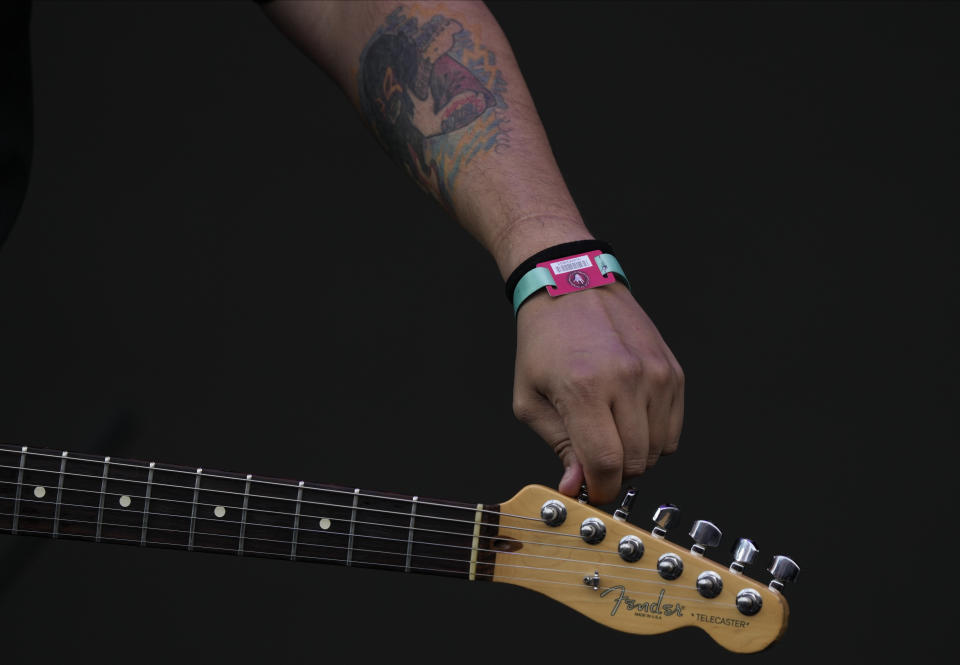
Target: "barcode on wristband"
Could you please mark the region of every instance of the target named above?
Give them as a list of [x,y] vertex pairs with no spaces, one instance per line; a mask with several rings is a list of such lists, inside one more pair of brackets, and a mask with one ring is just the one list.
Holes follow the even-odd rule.
[[576,270],[590,267],[591,263],[590,259],[588,255],[583,255],[571,258],[555,262],[550,263],[551,270],[556,275],[558,275]]

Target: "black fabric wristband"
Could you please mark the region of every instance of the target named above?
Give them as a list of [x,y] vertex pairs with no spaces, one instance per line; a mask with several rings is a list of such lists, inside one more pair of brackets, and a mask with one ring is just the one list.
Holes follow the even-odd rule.
[[522,262],[510,275],[505,284],[505,292],[508,302],[513,303],[513,294],[520,279],[528,272],[536,267],[538,263],[568,256],[575,254],[598,250],[611,254],[615,254],[611,245],[604,241],[589,239],[564,243],[544,249]]

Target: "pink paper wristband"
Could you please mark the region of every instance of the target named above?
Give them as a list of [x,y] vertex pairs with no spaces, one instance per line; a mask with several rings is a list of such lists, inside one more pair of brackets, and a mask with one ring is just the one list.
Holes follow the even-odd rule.
[[594,250],[538,263],[521,278],[514,289],[513,300],[515,316],[523,302],[533,294],[543,288],[553,297],[564,295],[611,284],[619,276],[629,288],[629,283],[617,259],[611,254],[605,253],[601,250]]

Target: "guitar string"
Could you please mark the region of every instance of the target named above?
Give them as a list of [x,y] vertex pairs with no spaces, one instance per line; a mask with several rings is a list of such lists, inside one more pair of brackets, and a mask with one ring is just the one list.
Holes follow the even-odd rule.
[[[336,521],[379,527],[456,536],[462,538],[470,538],[472,534],[429,529],[415,526],[411,529],[408,525],[397,525],[357,520],[337,519]],[[296,531],[307,534],[330,535],[349,535],[348,533],[314,528],[247,522],[248,526]],[[560,549],[573,549],[590,553],[615,557],[619,556],[619,552],[599,550],[595,548],[573,547],[536,541],[521,540],[507,537],[513,542]],[[479,551],[563,561],[571,560],[568,557],[550,556],[490,548],[478,548]],[[222,518],[212,518],[199,515],[194,518],[206,522],[242,525],[244,522]],[[657,572],[656,569],[612,563],[603,563],[606,567]],[[412,541],[418,544],[461,549],[473,549],[469,546],[463,546],[427,541]],[[103,510],[121,513],[142,515],[143,511],[133,508],[128,509],[104,506]],[[185,515],[166,513],[150,510],[148,516],[182,519],[191,519]],[[79,504],[60,501],[60,505],[94,511],[99,509],[99,505]],[[115,493],[76,489],[64,487],[63,491],[120,496],[131,496]],[[400,542],[408,542],[408,538],[391,538],[387,536],[364,535],[359,537]],[[294,514],[248,508],[248,512],[264,512],[293,518]],[[21,502],[26,502],[50,505],[55,502],[25,498],[21,498]],[[324,519],[321,515],[301,514],[301,519],[311,520]],[[192,502],[151,498],[158,502],[174,502],[192,505]],[[197,505],[209,507],[217,505],[198,502]],[[141,525],[117,525],[140,529]],[[0,497],[0,500],[14,501],[14,498]],[[17,484],[1,480],[0,484]],[[130,498],[145,499],[145,497],[133,496]],[[512,528],[504,525],[503,530]],[[496,536],[487,537],[496,540]]]
[[[295,502],[339,508],[346,508],[346,506],[313,501],[300,501],[292,498],[257,495],[229,491],[202,489],[202,491],[239,496],[247,496],[277,501]],[[413,503],[412,498],[385,497],[342,489],[304,487],[311,491],[319,491],[350,495],[358,495],[366,498]],[[579,534],[569,534],[557,531],[548,531],[541,529],[530,529],[518,526],[504,527],[506,525],[481,522],[480,526],[487,526],[512,529],[572,538],[580,538]],[[169,487],[194,491],[193,487],[148,482],[131,479],[107,478],[113,481]],[[35,472],[78,476],[102,481],[104,476],[72,473],[61,474],[58,470],[34,469],[23,469]],[[540,519],[482,508],[481,512],[531,521],[540,522]],[[426,505],[470,511],[475,513],[477,509],[466,506],[455,506],[423,500],[417,500],[422,505]],[[251,477],[251,482],[282,487],[292,490],[299,489],[299,485],[257,480]],[[365,510],[407,517],[409,513],[356,506],[358,510]],[[111,465],[132,468],[143,471],[150,468],[144,466],[111,460]],[[216,473],[206,473],[203,477],[243,482],[248,479],[216,475]],[[28,448],[25,454],[62,460],[64,455],[37,452],[31,453]],[[105,463],[98,460],[89,460],[75,457],[70,458],[68,453],[65,457],[70,461],[100,465]],[[178,473],[190,476],[199,475],[188,470],[159,468],[158,471]],[[428,518],[474,525],[476,520],[458,520],[454,518],[430,517]],[[16,454],[24,454],[22,449],[18,451],[0,447],[1,450]],[[0,465],[0,468],[19,470],[20,466]],[[591,551],[586,548],[570,547],[570,548]]]
[[[457,536],[461,538],[471,538],[473,534],[432,529],[415,526],[411,529],[409,525],[397,525],[359,520],[338,519],[337,522],[350,522],[363,525],[399,529],[406,532],[413,531]],[[349,534],[323,529],[319,530],[303,526],[295,527],[283,525],[246,522],[248,526],[296,531],[309,534],[328,535],[336,534],[345,535]],[[550,544],[539,541],[528,541],[510,538],[512,542],[564,549],[574,549],[591,553],[618,556],[618,553],[588,548],[574,548],[569,546]],[[569,557],[551,557],[499,550],[481,548],[480,551],[514,554],[559,560],[569,560]],[[219,518],[211,518],[198,515],[194,519],[212,522],[242,525],[244,522]],[[166,513],[150,510],[148,516],[167,517],[179,519],[191,519],[186,515]],[[104,506],[103,510],[129,514],[136,513],[141,516],[143,511],[137,509],[127,509]],[[99,505],[69,503],[60,501],[60,505],[99,511]],[[275,511],[266,511],[248,508],[248,512],[264,512],[294,518],[294,514]],[[20,501],[45,505],[50,505],[56,502],[33,499],[23,497]],[[407,542],[408,538],[390,538],[386,536],[373,536],[365,535],[360,537]],[[462,547],[467,550],[472,547],[450,545],[426,541],[415,541],[421,544],[448,547]],[[98,495],[102,493],[95,490],[83,490],[64,487],[62,491],[82,492]],[[324,519],[322,515],[301,514],[301,519],[313,520]],[[151,498],[156,502],[182,503],[192,505],[193,502]],[[636,567],[609,563],[604,565],[634,570]],[[196,504],[209,507],[217,505],[199,502]],[[108,492],[103,494],[118,496],[131,496]],[[0,497],[0,500],[14,501],[14,498]],[[17,484],[1,480],[0,484]],[[145,499],[145,497],[133,496],[130,498]],[[655,572],[655,569],[642,569]],[[509,525],[501,528],[510,529]],[[242,510],[234,507],[233,510]]]
[[[582,560],[499,550],[487,548],[476,548],[480,551],[501,554],[509,554],[569,562],[583,563],[589,567],[620,568],[635,572],[657,573],[656,569],[587,560]],[[696,587],[655,578],[651,580],[643,577],[629,577],[605,575],[619,579],[658,584],[695,591]],[[456,549],[474,550],[472,547],[452,545],[427,541],[413,540],[415,544]],[[351,548],[335,545],[328,545],[298,541],[297,546],[317,547],[346,550]],[[240,540],[240,535],[212,533],[194,530],[193,534]],[[250,536],[245,535],[243,540],[254,540],[279,543],[292,546],[292,541]],[[381,536],[358,535],[355,537],[404,543],[412,542],[406,539],[392,538]],[[100,521],[100,525],[141,530],[142,524],[122,524]],[[60,517],[61,522],[73,524],[98,524],[96,521]],[[406,553],[354,548],[354,551],[360,551],[406,557]],[[415,556],[462,563],[470,561],[451,557],[441,557],[420,554]],[[503,563],[498,565],[519,568],[558,572],[554,569]],[[35,519],[52,521],[57,518],[38,515],[29,515],[21,513],[20,519]],[[189,530],[175,529],[153,526],[148,529],[178,533],[189,534]],[[247,524],[247,528],[254,527],[265,527],[295,530],[291,527],[275,525],[254,524]],[[92,510],[99,510],[99,507],[80,504],[60,503],[61,506],[77,507]],[[204,522],[241,524],[235,521],[196,517]],[[342,532],[335,532],[310,530],[311,532],[326,536],[333,535],[345,536],[350,534]],[[151,516],[189,519],[185,516],[150,512]],[[23,502],[50,505],[50,502],[22,498]],[[14,517],[11,513],[0,512],[0,515]],[[554,547],[544,543],[532,543],[546,547]],[[366,523],[376,526],[386,526],[376,523]],[[105,510],[118,511],[114,507]],[[594,553],[607,554],[609,553],[594,551]]]
[[[319,491],[347,495],[356,494],[360,496],[375,499],[412,503],[412,499],[393,496],[381,496],[373,494],[365,494],[348,490],[328,487],[305,487],[311,491],[317,492]],[[291,490],[300,488],[284,482],[277,482],[251,478],[241,478],[229,476],[224,476],[209,472],[202,477],[242,482],[246,480],[259,485],[270,485],[285,488]],[[476,509],[472,507],[452,505],[425,500],[417,500],[422,505],[429,505],[456,510],[461,510],[476,513]],[[544,584],[558,584],[580,588],[581,585],[574,583],[550,582],[533,578],[526,578],[503,576],[500,579],[537,582]],[[539,522],[539,519],[520,515],[515,515],[501,511],[482,509],[481,512],[491,514],[504,515],[528,521]],[[177,469],[167,469],[160,467],[155,470],[167,473],[177,473],[190,476],[195,475],[193,471]],[[130,464],[117,460],[114,465],[146,471],[148,467],[136,464]],[[272,558],[279,557],[287,558],[281,553],[256,552],[247,550],[247,554],[267,556]],[[73,462],[79,462],[91,464],[103,464],[98,460],[73,457],[68,459]],[[363,565],[391,568],[402,568],[406,567],[396,564],[383,564],[370,562]],[[54,454],[47,454],[27,451],[27,455],[32,455],[58,459],[62,459],[62,455]],[[343,563],[342,560],[319,557],[306,556],[297,557],[316,560],[325,560]],[[436,572],[445,573],[449,571],[418,567],[410,569],[416,571]],[[114,478],[109,478],[110,481],[121,482],[127,482],[145,484],[144,482],[130,479]],[[517,529],[557,535],[558,532],[539,530],[523,529],[523,527],[506,527]],[[14,454],[23,454],[23,450],[19,449],[13,450],[0,446],[0,452],[8,452]],[[293,499],[288,499],[281,497],[275,497],[263,496],[262,498],[274,501],[296,501]],[[346,506],[307,501],[306,503],[313,503],[346,509]],[[60,474],[57,470],[35,469],[36,472]],[[223,494],[230,494],[241,495],[237,492],[225,492],[216,490],[202,489],[206,492],[219,492]],[[234,550],[225,548],[199,547],[195,549],[214,549],[229,552]],[[103,540],[117,540],[137,543],[139,540],[118,539],[114,538],[103,538]],[[391,511],[380,511],[376,509],[365,509],[379,512],[386,512],[404,516],[408,513],[399,513]],[[634,590],[625,590],[636,595],[654,595]],[[195,489],[186,486],[170,485],[179,489]],[[493,577],[490,573],[477,573],[478,576]],[[654,583],[673,586],[673,584],[654,580]],[[696,598],[694,604],[703,604],[703,600]],[[452,520],[448,521],[475,522],[472,520]],[[50,535],[46,532],[34,532],[40,535]],[[744,576],[745,581],[756,582],[750,578]],[[505,526],[492,524],[481,523],[488,526]],[[19,466],[14,467],[4,467],[19,470]],[[148,541],[152,544],[158,544],[162,545],[168,543],[156,543]],[[102,475],[94,478],[102,480]],[[450,519],[448,518],[427,518],[431,519]],[[21,530],[21,532],[27,533],[29,531]],[[694,587],[681,587],[685,589]],[[78,536],[89,538],[90,536]],[[717,603],[711,600],[707,602]],[[357,507],[362,510],[366,508]],[[392,525],[380,525],[384,526],[394,526]]]
[[[260,498],[278,502],[297,503],[297,498],[276,497],[223,490],[200,488],[200,491],[240,497]],[[151,482],[132,479],[113,478],[106,478],[112,482],[121,482],[158,487],[166,487],[181,490],[194,491],[196,487],[175,485],[167,483]],[[513,526],[509,528],[537,533],[579,539],[581,535],[541,529],[533,529],[526,527]],[[341,492],[352,496],[356,494],[362,497],[390,501],[413,503],[412,499],[403,499],[352,492]],[[410,516],[410,512],[393,511],[382,509],[358,506],[356,509],[395,515],[406,518]],[[429,519],[468,524],[472,527],[476,523],[474,519],[461,519],[436,516],[430,516]],[[349,506],[316,501],[302,500],[300,505],[313,505],[336,508],[349,509]],[[482,510],[487,513],[538,522],[542,520],[498,511]],[[87,478],[98,481],[104,480],[102,475],[81,474],[74,472],[63,472],[64,476]],[[52,474],[56,476],[61,476],[60,470],[30,468],[24,467],[23,471]],[[447,508],[462,508],[457,506],[450,506],[418,500],[417,505],[429,505]],[[19,471],[20,467],[0,464],[0,468]],[[327,492],[331,490],[309,487],[305,485],[304,490]],[[498,523],[479,522],[481,526],[497,527],[502,525]],[[289,490],[298,490],[300,485],[281,485]],[[100,462],[67,458],[68,460],[88,462],[94,464],[104,464]],[[225,477],[200,474],[204,478],[223,478]],[[241,478],[227,478],[231,480],[245,482]],[[472,509],[462,507],[463,510],[477,511],[476,506]],[[197,473],[193,471],[192,476],[196,477]]]
[[[540,584],[570,586],[581,588],[588,585],[583,582],[579,583],[478,572],[474,575],[488,577],[491,581],[510,580],[536,582]],[[717,599],[708,599],[697,596],[689,597],[677,595],[676,599],[691,605],[712,608],[725,603]],[[464,572],[423,566],[410,566],[410,572],[430,572],[451,574],[462,578]],[[302,560],[345,564],[346,559],[296,554],[293,560]],[[290,554],[286,552],[268,552],[245,549],[243,554],[258,555],[270,558],[291,559]],[[194,544],[193,551],[213,551],[232,554],[236,554],[238,549]],[[352,560],[358,566],[379,566],[406,570],[406,564],[388,564],[390,563]],[[101,536],[101,542],[111,542],[141,544],[142,540],[112,536]],[[185,544],[147,540],[148,544],[178,549],[189,547]],[[685,590],[695,590],[695,587],[688,587],[660,580],[651,581],[663,587],[669,586]],[[624,593],[657,597],[659,594],[624,587]],[[403,556],[395,553],[363,549],[354,549],[355,552]],[[63,533],[62,537],[83,539],[96,538],[88,534],[71,534]],[[51,536],[50,532],[24,529],[17,533]],[[554,573],[574,572],[523,566],[511,566],[532,570],[541,570]],[[468,565],[471,560],[437,557],[429,557]],[[173,529],[157,529],[164,531],[185,534],[189,532]],[[646,580],[604,576],[639,582],[648,582]],[[286,542],[266,539],[250,539],[268,542]],[[348,549],[341,547],[322,546],[331,549]],[[624,585],[614,585],[603,588],[609,589]],[[53,518],[33,518],[29,519],[43,519],[52,520]]]
[[[507,529],[527,531],[533,533],[546,534],[552,536],[563,536],[571,538],[580,538],[579,534],[569,534],[558,531],[548,531],[541,529],[531,529],[522,527],[480,522],[481,526],[488,526],[500,529]],[[147,484],[159,487],[170,487],[180,490],[195,491],[195,487],[182,486],[120,478],[108,478],[108,481],[147,485]],[[201,488],[200,491],[238,496],[248,496],[252,498],[261,498],[276,501],[297,502],[297,499],[290,499],[283,497],[275,497]],[[58,470],[46,469],[24,468],[24,471],[51,474],[58,476],[65,475],[83,477],[102,482],[104,476],[100,475],[79,474],[65,471],[62,475]],[[559,545],[549,545],[536,541],[526,541],[517,539],[523,543],[584,551],[595,553],[598,551],[590,548]],[[410,517],[409,513],[357,506],[356,509],[395,515],[405,518]],[[459,520],[452,518],[422,516],[423,519],[431,519],[468,524],[473,528],[475,520]],[[312,501],[301,501],[300,504],[316,505],[344,509],[349,509],[343,505]],[[71,458],[67,455],[66,460],[100,465],[104,463],[95,460],[87,460],[80,458]],[[540,522],[532,518],[496,511],[484,511],[486,512]],[[356,492],[361,496],[382,500],[397,501],[396,497],[383,497],[375,495],[365,495],[361,492]],[[358,523],[395,528],[408,529],[406,525],[394,525],[365,522]],[[218,478],[242,482],[244,479],[205,474],[201,477],[210,478]],[[33,454],[39,456],[63,460],[63,455],[53,455],[42,453],[31,453],[27,450],[27,455]],[[192,504],[195,502],[190,501],[152,497],[157,501],[163,501]],[[447,508],[460,508],[462,507],[423,501],[419,503]],[[265,509],[248,508],[248,510],[256,510],[260,512],[268,512],[291,517],[291,513],[284,513],[277,511],[269,511]],[[436,533],[443,533],[453,535],[466,535],[455,532],[421,529],[415,528],[414,530],[432,531]],[[125,466],[135,468],[139,470],[145,470],[149,467],[144,467],[118,462],[116,466]],[[294,486],[280,483],[269,483],[269,484],[281,486],[291,490],[299,489],[299,485]],[[0,465],[0,468],[5,468],[13,470],[20,470],[19,466]],[[330,492],[328,488],[304,488],[313,491],[319,491]],[[99,491],[64,488],[70,491],[85,491],[100,494]],[[172,470],[179,473],[196,476],[196,472]],[[343,490],[333,490],[337,493],[353,495],[356,493]],[[616,555],[616,552],[599,552],[603,554]],[[402,501],[412,502],[412,499],[398,499]],[[169,471],[166,469],[157,469],[161,471]],[[202,505],[217,505],[215,504],[198,504]],[[136,497],[142,500],[146,497]],[[315,518],[320,516],[306,516]],[[464,511],[470,508],[463,507]]]
[[[614,556],[618,556],[618,552],[607,552],[593,548],[554,544],[548,544],[535,540],[531,541],[519,539],[514,539],[518,542],[529,544],[576,550]],[[578,534],[568,534],[557,531],[536,530],[502,524],[481,523],[482,526],[489,526],[501,529],[521,530],[555,536],[559,535],[574,538],[579,538]],[[181,490],[194,491],[195,488],[183,486],[124,479],[107,479],[112,481],[136,484],[148,484],[158,487],[171,487]],[[102,492],[98,490],[88,490],[77,488],[64,487],[63,491],[68,491],[117,496],[124,496],[124,493]],[[364,510],[370,512],[376,512],[397,515],[406,519],[411,516],[407,513],[357,506],[358,511]],[[395,525],[372,522],[367,522],[356,520],[356,523],[397,529],[410,530],[407,524]],[[247,507],[248,512],[257,512],[281,515],[285,517],[294,517],[292,513]],[[468,534],[435,529],[426,529],[422,527],[414,527],[415,530],[459,536],[465,536]],[[474,521],[456,520],[451,518],[433,517],[419,514],[420,519],[436,519],[461,523],[470,525],[472,530]],[[63,472],[63,476],[83,477],[102,482],[103,477],[86,474],[79,474],[71,472]],[[38,469],[25,467],[24,471],[49,474],[59,477],[61,473],[56,470]],[[193,505],[194,501],[150,497],[155,501]],[[345,506],[320,502],[303,501],[302,503],[332,507],[346,510],[351,508]],[[232,492],[221,492],[217,490],[200,489],[205,492],[222,493],[245,497],[245,494]],[[252,498],[262,498],[274,500],[274,496],[252,495],[246,495]],[[323,515],[301,515],[310,519],[324,518]],[[0,481],[0,484],[15,485],[19,483],[11,481]],[[195,504],[209,507],[218,505],[201,502]],[[12,467],[0,464],[0,468],[18,469],[21,467]],[[146,497],[134,495],[130,498],[136,498],[144,501]],[[235,510],[241,510],[236,506],[230,506]],[[173,517],[181,517],[176,515],[169,515]],[[305,530],[320,533],[315,530]],[[112,508],[104,508],[106,509],[117,510]],[[201,517],[198,519],[209,519]],[[606,564],[613,566],[617,564]],[[284,527],[288,529],[293,527]]]
[[[472,514],[476,513],[476,507],[467,505],[450,505],[433,501],[418,499],[417,504],[428,505],[466,511]],[[120,459],[116,460],[110,459],[110,465],[146,471],[150,469],[145,463],[131,463],[131,461]],[[281,482],[259,479],[254,476],[250,479],[252,483],[280,487],[288,489],[297,489],[298,485],[288,484],[293,481]],[[356,492],[347,488],[333,487],[317,487],[308,489],[352,496]],[[247,478],[219,475],[215,475],[229,472],[215,470],[205,474],[203,477],[243,482]],[[62,459],[62,454],[54,451],[44,452],[50,449],[40,449],[40,452],[31,452],[28,447],[26,454],[53,459]],[[175,473],[190,476],[195,476],[197,472],[186,469],[164,468],[157,466],[156,471],[167,473]],[[359,493],[361,497],[380,499],[388,499],[402,502],[411,503],[413,498],[378,496],[374,494],[367,494]],[[537,518],[484,509],[482,512],[513,517],[536,522],[542,521]],[[80,457],[71,457],[67,456],[69,461],[103,465],[105,461],[94,459],[87,459]],[[12,449],[0,444],[0,452],[6,452],[17,455],[23,454],[22,448]],[[19,469],[19,466],[12,467],[6,466],[5,468]],[[294,500],[288,499],[278,498],[278,500]]]
[[[509,580],[518,582],[522,581],[537,582],[542,584],[577,587],[582,588],[584,584],[554,581],[547,581],[535,578],[500,576],[496,580],[493,573],[478,573],[477,576],[489,577],[491,581]],[[405,569],[405,565],[374,562],[356,562],[358,567],[380,567],[400,569]],[[287,555],[275,553],[254,551],[246,551],[247,554],[269,558],[275,558],[288,559]],[[320,562],[344,563],[344,560],[304,555],[304,559]],[[194,547],[198,551],[211,550],[231,554],[235,552],[232,548],[221,548],[210,546]],[[411,567],[411,572],[431,572],[449,574],[449,570],[420,567]],[[140,540],[101,537],[102,541],[139,544]],[[151,545],[169,546],[175,549],[185,548],[188,546],[155,541],[147,541]],[[656,595],[646,592],[628,589],[624,589],[624,593],[631,593],[637,595]],[[42,535],[50,535],[46,532],[24,530],[23,533]],[[697,598],[694,603],[687,603],[688,605],[703,606],[704,602]],[[76,538],[93,538],[93,536],[82,535]],[[618,584],[613,587],[605,587],[604,590],[615,588]],[[710,601],[716,604],[719,601]]]
[[[340,546],[298,542],[297,547],[303,546],[335,550],[346,550],[351,549],[354,553],[358,552],[399,557],[407,557],[405,553],[394,552],[364,548],[351,548]],[[696,591],[696,587],[686,586],[681,584],[668,582],[661,579],[646,579],[639,577],[625,577],[613,575],[604,575],[605,578],[663,586],[670,586],[677,590]],[[493,565],[526,570],[548,572],[555,574],[580,574],[573,571],[522,565],[501,563]],[[469,564],[472,560],[421,554],[414,554],[415,558],[424,558],[461,564]],[[194,530],[194,535],[217,537],[239,541],[239,536],[198,531]],[[266,543],[276,543],[286,545],[291,545],[290,541],[258,537],[244,537],[245,541],[251,540]],[[187,535],[189,531],[159,527],[150,527],[154,530]],[[138,529],[141,527],[121,524],[100,522],[101,526],[107,526],[119,528]],[[69,519],[64,521],[74,524],[84,524],[97,525],[96,521]],[[76,534],[60,532],[58,536],[70,537],[83,536],[90,537],[85,534]],[[53,517],[34,516],[27,519],[35,519],[53,521]],[[595,562],[583,561],[591,569],[601,565]],[[697,596],[691,597],[679,596],[680,599],[691,600],[700,600]],[[290,557],[290,553],[276,553],[277,556],[285,556]],[[292,558],[297,560],[302,556],[298,554],[294,554]],[[10,516],[10,513],[0,513],[0,515]],[[335,559],[342,563],[347,559]],[[448,571],[461,574],[463,571]],[[195,544],[194,549],[201,547]],[[50,536],[50,532],[42,532]],[[647,570],[638,568],[638,571]],[[238,549],[233,548],[234,553]]]
[[[297,498],[277,497],[224,490],[200,488],[201,491],[241,497],[260,498],[280,502],[297,503]],[[112,478],[106,480],[113,482],[121,482],[194,491],[196,487],[175,485],[166,483],[143,481],[134,479]],[[412,503],[412,499],[402,499],[386,496],[380,496],[351,491],[347,492],[336,491],[336,493],[381,500]],[[358,510],[367,510],[407,517],[411,516],[409,512],[394,511],[356,506]],[[486,509],[481,512],[538,522],[542,520]],[[306,500],[299,503],[310,505],[339,508],[351,508],[345,505]],[[102,475],[81,474],[74,472],[63,472],[65,476],[79,477],[99,481],[104,480]],[[431,519],[474,525],[475,519],[461,519],[436,516]],[[451,506],[418,500],[416,505],[428,505],[446,508],[455,508],[477,512],[476,506],[472,509],[456,506]],[[23,467],[24,472],[46,473],[60,476],[60,470]],[[539,529],[532,529],[525,527],[515,527],[513,528],[539,533],[555,533]],[[329,492],[332,490],[309,487],[305,485],[303,489],[314,492]],[[0,464],[0,468],[19,471],[21,467]],[[300,490],[299,485],[281,485],[287,490]],[[573,538],[579,538],[579,534],[568,534],[556,532],[560,535]],[[204,478],[224,478],[226,477],[200,474]],[[498,526],[494,523],[481,522],[481,526]],[[245,479],[235,478],[227,479],[245,483]],[[67,458],[71,461],[88,461]],[[198,473],[189,474],[196,478]],[[166,472],[165,468],[156,470]],[[104,464],[90,461],[94,464]]]
[[[63,491],[120,497],[127,496],[132,499],[146,500],[145,496],[76,488],[64,486]],[[465,537],[471,536],[474,523],[461,520],[452,520],[472,527],[470,533],[431,529],[415,526],[413,530]],[[215,507],[220,504],[216,504],[189,500],[170,499],[151,496],[151,501],[211,507]],[[358,524],[400,529],[406,531],[410,529],[409,524],[391,524],[358,520],[348,520]],[[287,512],[248,507],[247,511],[293,518],[296,514]],[[357,513],[361,511],[387,513],[402,516],[405,520],[409,520],[410,514],[363,507],[357,505]],[[598,552],[593,548],[557,544],[553,544],[549,547],[590,552]],[[499,529],[505,529],[531,531],[522,527],[516,527],[504,524],[481,523],[482,526],[490,526]],[[515,542],[528,544],[549,546],[541,541],[512,538]],[[301,513],[301,518],[305,517],[309,519],[322,519],[330,516],[320,515],[314,515]],[[321,504],[315,501],[313,505],[321,505],[349,510],[351,507],[334,504]],[[162,515],[187,519],[186,515],[167,514],[150,511],[151,515]],[[425,515],[413,515],[420,520],[441,519]],[[570,535],[559,532],[533,531],[536,533],[545,533],[551,535]],[[0,481],[3,485],[19,485],[13,481]],[[325,533],[314,529],[301,528],[301,530],[317,533]],[[94,506],[86,506],[82,504],[60,504],[82,507],[96,508]],[[58,475],[60,472],[39,470],[43,472]],[[0,500],[14,500],[13,497],[0,497]],[[229,506],[233,510],[243,510],[238,506]],[[293,529],[282,525],[276,525],[276,528]],[[105,506],[104,510],[119,510],[112,507]],[[604,554],[618,555],[616,552],[600,552]],[[181,489],[192,489],[179,486],[172,486]],[[198,515],[197,519],[210,519]],[[337,521],[347,521],[347,518],[339,519]],[[157,487],[163,484],[152,484]],[[22,502],[30,499],[22,498]],[[119,481],[123,482],[137,482],[135,481]],[[27,469],[31,471],[38,471],[34,469]],[[214,490],[200,490],[209,492]]]

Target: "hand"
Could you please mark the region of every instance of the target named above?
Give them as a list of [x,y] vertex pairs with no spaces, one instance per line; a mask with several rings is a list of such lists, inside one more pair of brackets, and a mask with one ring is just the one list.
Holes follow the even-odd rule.
[[653,324],[624,285],[619,283],[553,298],[543,291],[531,297],[519,310],[514,395],[514,411],[518,419],[526,423],[552,447],[565,467],[558,491],[569,496],[575,496],[585,479],[591,502],[601,504],[613,502],[626,478],[637,476],[656,463],[660,455],[676,451],[683,419],[683,372]]

